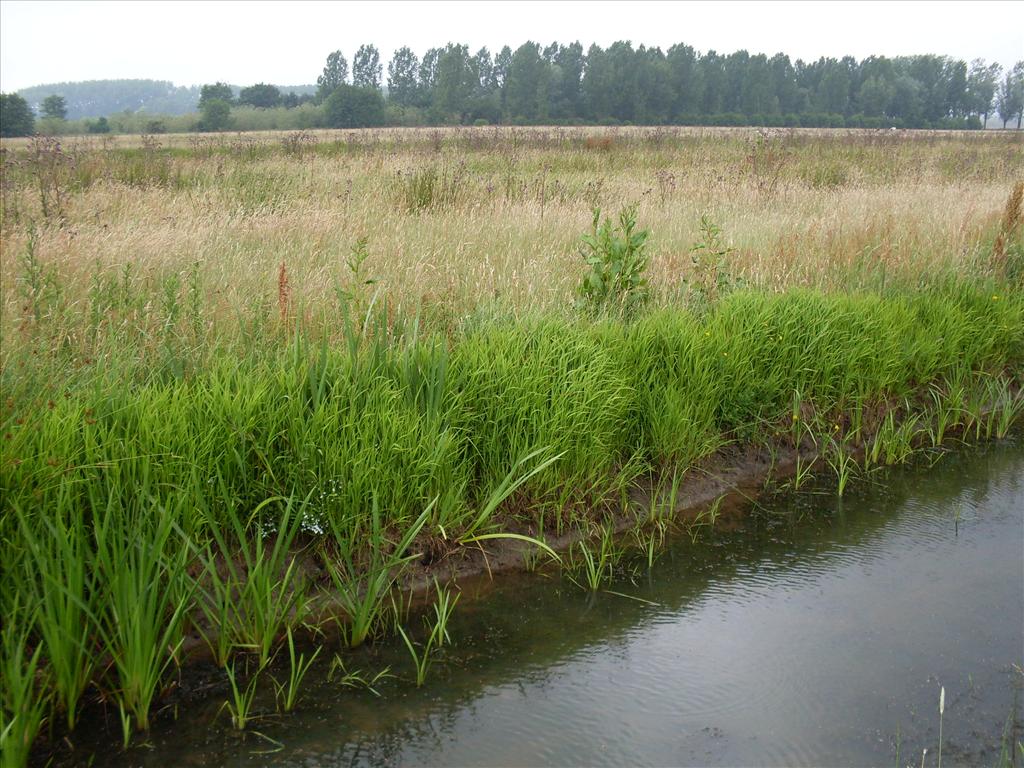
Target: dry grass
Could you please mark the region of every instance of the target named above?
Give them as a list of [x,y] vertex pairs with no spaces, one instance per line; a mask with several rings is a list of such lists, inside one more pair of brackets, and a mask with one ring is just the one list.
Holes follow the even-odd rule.
[[[856,281],[987,271],[1008,192],[1024,173],[1024,140],[1014,132],[965,133],[719,129],[549,129],[459,128],[210,136],[119,137],[65,142],[56,172],[49,160],[33,163],[25,140],[5,142],[2,248],[3,331],[10,332],[23,312],[17,284],[30,227],[35,229],[37,258],[59,280],[67,307],[85,307],[91,283],[118,275],[128,263],[139,286],[156,286],[169,275],[184,275],[198,261],[206,306],[225,322],[262,306],[270,316],[286,312],[285,304],[308,313],[332,305],[347,278],[345,258],[357,237],[368,236],[370,257],[364,268],[398,305],[440,304],[458,314],[487,303],[514,311],[565,307],[582,270],[575,243],[589,223],[593,204],[611,212],[638,200],[640,225],[651,230],[651,285],[662,301],[671,300],[688,275],[702,213],[719,225],[734,252],[732,269],[751,284],[772,290],[811,285],[829,290],[856,287]],[[40,175],[51,174],[61,211],[43,217]]]

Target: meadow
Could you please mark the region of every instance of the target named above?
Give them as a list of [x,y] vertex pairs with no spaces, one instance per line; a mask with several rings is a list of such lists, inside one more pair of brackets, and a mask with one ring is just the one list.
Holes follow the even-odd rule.
[[[422,684],[457,597],[438,584],[431,629],[417,645],[404,622],[399,577],[515,541],[528,562],[539,553],[577,569],[582,587],[600,588],[606,532],[626,518],[648,543],[669,523],[674,503],[636,504],[636,488],[672,491],[741,459],[746,448],[794,457],[797,482],[808,469],[835,474],[838,494],[851,479],[951,441],[1005,436],[1024,413],[1023,138],[1019,133],[795,130],[466,128],[21,140],[3,142],[0,466],[0,590],[3,614],[1,735],[5,763],[19,765],[73,737],[84,711],[112,711],[126,745],[140,736],[189,657],[203,655],[219,668],[232,724],[244,730],[255,684],[272,680],[283,712],[294,706],[315,645],[353,647],[390,632],[405,638]],[[569,533],[575,549],[557,553],[547,544]],[[315,630],[336,624],[330,643]]]

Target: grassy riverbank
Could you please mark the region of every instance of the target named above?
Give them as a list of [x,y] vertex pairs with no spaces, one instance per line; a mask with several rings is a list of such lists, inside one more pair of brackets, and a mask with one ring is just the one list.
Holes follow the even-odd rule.
[[[497,533],[544,539],[631,513],[642,526],[650,511],[630,508],[631,487],[685,473],[728,446],[781,445],[818,455],[842,489],[851,476],[961,433],[975,439],[1004,434],[1023,412],[1024,298],[1020,285],[1020,203],[1003,204],[1021,158],[1020,143],[913,139],[899,146],[843,135],[816,139],[625,136],[604,147],[547,133],[515,154],[515,177],[504,176],[505,146],[481,131],[433,141],[258,146],[250,159],[228,147],[63,156],[14,157],[5,164],[0,519],[4,755],[17,765],[32,746],[72,734],[81,708],[99,701],[121,716],[125,741],[144,728],[195,634],[232,682],[232,717],[245,707],[236,664],[265,668],[277,652],[291,659],[289,689],[300,685],[302,661],[287,649],[328,593],[342,608],[341,643],[355,646],[392,628],[390,592],[399,570],[492,544]],[[617,207],[637,198],[639,222],[650,229],[648,282],[603,305],[579,285],[586,266],[576,250],[592,201]],[[705,185],[708,173],[747,167],[728,190]],[[826,192],[812,180],[840,164],[849,171]],[[134,161],[148,181],[133,186],[115,174]],[[641,190],[654,169],[666,172],[662,193]],[[277,195],[240,203],[243,188]],[[775,153],[783,158],[769,175],[763,163]],[[903,220],[884,210],[904,199]],[[85,167],[107,169],[84,183]],[[609,183],[584,183],[596,171]],[[944,169],[975,168],[963,177]]]

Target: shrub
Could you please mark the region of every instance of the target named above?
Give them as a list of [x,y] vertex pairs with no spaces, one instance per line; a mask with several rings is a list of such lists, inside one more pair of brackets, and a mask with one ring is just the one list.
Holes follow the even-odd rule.
[[326,119],[329,126],[335,128],[354,128],[371,127],[383,125],[385,120],[385,104],[380,92],[372,88],[365,88],[343,84],[336,89],[327,100],[325,105]]
[[106,117],[101,117],[94,123],[88,123],[88,132],[92,134],[105,134],[111,132],[111,128]]

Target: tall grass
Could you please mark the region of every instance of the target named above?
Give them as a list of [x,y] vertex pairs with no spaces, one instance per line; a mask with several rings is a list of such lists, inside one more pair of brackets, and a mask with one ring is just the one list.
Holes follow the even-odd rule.
[[[205,570],[199,582],[210,585],[198,602],[209,626],[203,632],[217,662],[224,666],[233,650],[245,650],[255,655],[260,670],[267,665],[281,636],[302,621],[306,611],[305,586],[297,567],[296,554],[291,548],[303,522],[298,503],[274,497],[259,504],[248,519],[243,520],[236,509],[226,509],[228,520],[210,525],[208,529],[213,542],[200,557]],[[261,515],[263,509],[280,504],[283,508],[280,516],[265,520]]]
[[25,549],[24,585],[28,598],[39,610],[35,627],[40,643],[40,651],[44,649],[57,702],[64,712],[68,729],[72,730],[75,726],[79,700],[94,674],[96,663],[96,649],[93,645],[94,623],[99,611],[94,557],[82,518],[65,519],[59,515],[52,519],[42,518],[38,533],[26,512],[18,509],[19,538]]
[[42,646],[31,647],[30,641],[33,618],[31,610],[22,605],[16,597],[7,607],[0,643],[0,724],[0,758],[5,766],[17,766],[26,764],[34,741],[44,721],[48,708],[49,693],[46,680]]
[[[591,524],[640,474],[681,472],[728,443],[756,441],[769,430],[784,432],[796,412],[821,447],[836,438],[831,426],[880,414],[832,458],[845,478],[853,450],[862,447],[868,461],[890,463],[907,457],[931,418],[935,392],[959,400],[974,437],[1005,432],[1021,413],[1019,389],[1024,358],[1024,296],[960,283],[909,293],[830,295],[812,291],[734,292],[706,311],[661,310],[631,323],[530,315],[514,321],[481,319],[444,333],[386,323],[386,309],[348,349],[292,340],[240,357],[222,351],[186,379],[157,375],[139,384],[89,378],[46,406],[28,392],[5,411],[2,472],[5,603],[32,606],[22,639],[37,638],[28,657],[46,671],[46,697],[52,697],[70,730],[84,688],[92,682],[116,701],[133,728],[144,729],[182,641],[186,618],[206,635],[218,663],[227,666],[236,651],[252,652],[258,668],[268,665],[281,639],[296,630],[311,597],[300,557],[320,561],[343,612],[346,643],[356,646],[380,632],[387,598],[405,563],[439,557],[497,534],[538,534]],[[576,554],[592,589],[607,577],[608,552],[582,544]],[[15,656],[7,687],[26,691],[16,672],[29,662]]]
[[[33,164],[19,141],[4,141],[0,282],[4,284],[1,326],[5,334],[21,326],[24,308],[17,294],[19,259],[35,225],[37,258],[63,286],[70,330],[82,332],[93,275],[106,284],[132,262],[132,287],[146,289],[199,263],[208,328],[219,342],[231,337],[274,289],[280,263],[286,263],[295,304],[316,310],[329,305],[346,270],[344,255],[359,236],[369,237],[370,267],[395,300],[410,309],[424,303],[461,315],[489,301],[506,308],[560,311],[583,275],[577,245],[595,206],[614,212],[639,199],[638,218],[651,233],[647,274],[652,304],[663,306],[689,286],[717,287],[717,275],[706,274],[723,252],[731,275],[759,287],[874,288],[894,280],[915,283],[920,275],[1004,274],[1001,258],[992,259],[995,239],[1015,218],[1004,218],[1008,195],[1024,169],[1024,143],[1010,132],[971,136],[919,134],[902,140],[867,132],[804,132],[774,136],[791,157],[771,195],[759,192],[749,175],[747,131],[619,130],[607,153],[586,150],[586,130],[485,130],[445,131],[319,132],[304,159],[286,150],[280,134],[256,136],[256,152],[232,138],[161,137],[161,148],[100,145],[83,140],[65,142],[57,159]],[[119,310],[114,325],[163,326],[159,302],[141,302],[127,318]],[[805,180],[806,170],[840,165],[851,169],[844,183],[824,189]],[[719,246],[696,253],[705,214],[721,230]],[[1006,268],[1019,261],[1020,223],[1003,234]],[[59,193],[59,212],[43,213],[39,174]],[[308,322],[331,327],[332,315],[311,310]],[[667,172],[675,181],[662,195],[651,194]],[[435,179],[421,195],[413,180]],[[47,192],[47,212],[58,208],[54,193]],[[405,204],[404,184],[413,186],[412,202]]]
[[124,723],[130,715],[137,730],[149,729],[151,703],[161,689],[167,669],[175,658],[183,640],[182,626],[190,603],[190,586],[186,577],[186,551],[173,536],[173,517],[178,510],[157,504],[143,505],[137,515],[125,515],[115,503],[96,509],[93,520],[97,575],[103,587],[98,633],[112,662],[113,674],[112,686]]

